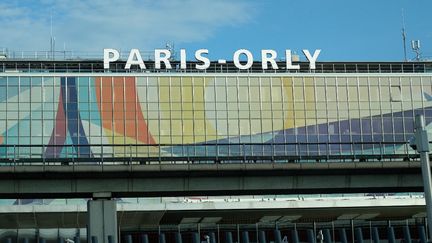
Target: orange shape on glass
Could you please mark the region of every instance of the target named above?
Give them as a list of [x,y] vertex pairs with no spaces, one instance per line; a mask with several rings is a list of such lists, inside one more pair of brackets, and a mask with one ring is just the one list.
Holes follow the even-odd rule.
[[155,140],[151,135],[143,115],[137,94],[135,81],[135,77],[100,77],[96,79],[96,94],[103,127],[117,133],[134,139],[147,144],[155,144]]

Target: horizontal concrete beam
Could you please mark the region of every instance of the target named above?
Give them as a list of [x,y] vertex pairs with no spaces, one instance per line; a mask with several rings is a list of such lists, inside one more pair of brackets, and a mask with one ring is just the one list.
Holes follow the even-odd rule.
[[419,162],[357,162],[355,163],[296,163],[220,164],[163,164],[141,165],[114,165],[110,166],[92,165],[57,166],[6,166],[0,167],[0,198],[51,198],[92,197],[93,193],[104,192],[111,192],[114,197],[178,196],[197,195],[222,195],[320,193],[391,192],[422,191],[422,184],[420,166]]
[[[340,217],[347,214],[352,215],[354,220],[367,216],[375,220],[387,220],[391,218],[407,219],[425,212],[424,199],[419,197],[362,197],[331,198],[309,198],[266,200],[215,201],[197,202],[156,202],[143,199],[136,203],[118,201],[117,206],[118,221],[122,230],[138,230],[141,226],[158,225],[162,224],[175,225],[180,224],[183,218],[195,218],[216,217],[220,219],[216,223],[244,223],[246,214],[249,223],[273,223],[271,222],[262,222],[261,219],[266,216],[271,216],[275,219],[286,215],[297,216],[292,220],[311,221],[325,221],[332,220],[336,221]],[[6,229],[25,228],[65,228],[86,227],[87,208],[83,199],[82,205],[61,205],[57,204],[47,205],[18,205],[0,206],[0,228]],[[279,219],[284,223],[284,219]]]

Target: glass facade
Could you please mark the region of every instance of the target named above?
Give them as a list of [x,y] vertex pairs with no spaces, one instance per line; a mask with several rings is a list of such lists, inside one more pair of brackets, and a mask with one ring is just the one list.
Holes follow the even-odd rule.
[[428,125],[432,120],[432,74],[216,74],[142,74],[118,76],[103,74],[92,74],[75,76],[56,74],[0,74],[0,145],[0,157],[41,157],[49,158],[68,157],[135,156],[140,157],[163,156],[187,156],[288,155],[317,155],[397,153],[414,153],[405,144],[413,135],[414,116],[419,113],[424,114]]

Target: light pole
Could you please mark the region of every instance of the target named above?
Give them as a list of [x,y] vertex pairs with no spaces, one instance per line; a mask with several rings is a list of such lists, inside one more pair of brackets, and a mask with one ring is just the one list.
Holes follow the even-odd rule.
[[425,197],[427,213],[428,227],[428,241],[431,241],[432,237],[432,196],[431,189],[432,183],[430,167],[429,154],[429,143],[427,131],[425,128],[425,121],[423,115],[416,115],[415,120],[415,144],[416,148],[415,148],[420,155],[423,184],[424,186]]

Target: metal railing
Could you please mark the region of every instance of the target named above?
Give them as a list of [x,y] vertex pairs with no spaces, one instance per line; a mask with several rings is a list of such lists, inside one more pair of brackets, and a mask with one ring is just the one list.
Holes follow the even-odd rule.
[[34,165],[79,163],[86,164],[134,164],[185,163],[262,163],[287,162],[291,163],[304,162],[353,162],[376,161],[403,161],[418,160],[419,156],[406,142],[369,142],[347,143],[312,143],[237,143],[173,144],[103,144],[81,145],[0,145],[0,163],[27,164]]
[[[84,51],[62,50],[51,51],[41,50],[34,50],[30,51],[28,50],[18,51],[0,47],[0,56],[6,59],[18,60],[35,61],[57,61],[80,60],[101,60],[103,57],[103,51]],[[140,51],[141,57],[145,60],[150,60],[154,59],[154,52],[150,51]],[[119,50],[119,59],[123,60],[127,60],[129,55],[129,51],[123,51]]]
[[292,70],[286,69],[286,63],[282,61],[277,63],[280,69],[273,69],[263,70],[260,62],[254,62],[251,68],[245,70],[241,70],[236,67],[232,61],[225,64],[220,64],[216,62],[211,62],[209,68],[202,70],[195,69],[196,62],[188,62],[185,69],[180,69],[180,63],[177,61],[171,61],[172,69],[165,69],[162,63],[162,69],[156,69],[154,61],[145,61],[146,69],[140,69],[136,65],[131,67],[131,69],[125,69],[125,60],[111,63],[109,69],[104,69],[102,60],[98,59],[74,59],[61,61],[49,60],[37,61],[29,59],[27,60],[23,59],[19,60],[6,58],[0,59],[0,72],[46,73],[324,73],[414,73],[432,73],[432,62],[383,62],[379,63],[373,62],[318,62],[314,70],[309,70],[309,63],[305,62],[301,62],[295,63],[300,66],[300,70]]

